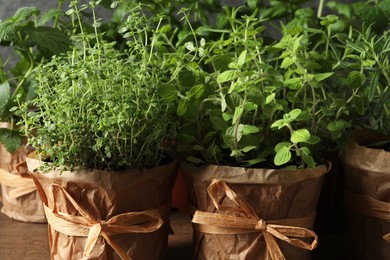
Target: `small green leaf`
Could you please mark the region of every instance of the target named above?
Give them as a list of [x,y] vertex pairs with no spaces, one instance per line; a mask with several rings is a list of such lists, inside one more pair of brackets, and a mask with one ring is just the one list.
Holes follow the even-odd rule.
[[30,36],[32,41],[36,43],[38,48],[40,48],[45,54],[45,55],[50,57],[54,54],[60,54],[70,50],[71,42],[68,36],[63,32],[55,28],[47,27],[39,27],[26,31]]
[[293,64],[294,64],[295,61],[296,60],[290,57],[286,57],[286,59],[285,57],[281,64],[281,68],[284,68],[285,69],[289,67]]
[[243,135],[247,135],[255,133],[257,133],[261,130],[258,127],[250,125],[243,125],[242,132]]
[[310,150],[306,147],[302,147],[300,150],[301,154],[302,157],[305,163],[305,164],[309,166],[309,168],[313,168],[317,165],[316,164],[313,158],[310,154]]
[[168,102],[172,102],[172,101],[176,100],[178,92],[174,86],[170,84],[163,84],[159,86],[157,90],[158,95],[163,99]]
[[291,122],[298,118],[298,117],[301,113],[302,112],[301,109],[295,109],[289,112],[289,113],[284,115],[284,119],[285,119],[289,122]]
[[181,99],[178,106],[177,110],[177,114],[178,116],[182,116],[186,113],[188,109],[189,103],[187,99]]
[[334,74],[334,72],[330,72],[326,73],[323,73],[315,74],[314,77],[318,82],[325,80],[327,78],[328,78]]
[[268,104],[272,102],[275,98],[275,93],[271,93],[271,94],[267,96],[265,104]]
[[290,138],[291,142],[295,143],[306,142],[310,139],[310,132],[306,129],[299,129],[294,131],[293,131]]
[[291,152],[289,147],[284,146],[279,149],[274,158],[274,163],[277,167],[278,166],[285,164],[289,162],[291,158]]
[[246,146],[240,150],[242,150],[242,151],[246,153],[252,150],[257,148],[257,146]]
[[241,68],[242,64],[243,66],[246,60],[247,50],[244,50],[244,52],[243,50],[239,56],[237,64],[237,66],[238,64]]
[[232,121],[232,125],[234,125],[241,116],[243,112],[243,108],[241,107],[236,107],[234,113]]
[[197,85],[193,87],[192,87],[188,93],[187,97],[189,98],[193,98],[198,99],[202,96],[205,91],[205,86],[203,85]]
[[223,83],[229,81],[231,81],[237,78],[236,71],[234,70],[228,70],[226,71],[225,71],[218,75],[217,80],[218,83]]
[[228,126],[228,125],[224,119],[218,116],[210,116],[210,120],[215,130],[220,131],[225,131],[225,130]]
[[282,142],[278,143],[274,148],[274,151],[277,152],[283,147],[287,147],[289,148],[293,145],[289,142]]
[[8,81],[6,81],[1,84],[0,85],[0,114],[1,114],[5,111],[2,111],[9,101],[9,100],[11,96],[11,89],[9,84]]
[[319,137],[315,135],[310,135],[310,138],[306,141],[305,142],[312,145],[319,143],[321,141],[320,137]]
[[29,18],[34,15],[38,15],[39,13],[39,9],[35,7],[21,7],[23,8],[19,8],[15,13],[13,17],[14,20],[18,23],[26,19],[27,18]]
[[327,125],[327,129],[332,132],[340,131],[344,130],[344,129],[346,125],[345,121],[341,120],[337,120],[339,121],[331,122]]
[[360,87],[364,84],[365,80],[365,78],[364,74],[358,71],[351,71],[348,75],[347,82],[349,87],[356,89]]
[[287,125],[287,123],[285,119],[280,119],[278,120],[271,124],[273,125],[269,126],[272,128],[278,127],[276,128],[280,129],[285,126]]
[[356,110],[360,116],[364,116],[365,112],[365,98],[360,96],[354,96],[353,101],[354,105]]

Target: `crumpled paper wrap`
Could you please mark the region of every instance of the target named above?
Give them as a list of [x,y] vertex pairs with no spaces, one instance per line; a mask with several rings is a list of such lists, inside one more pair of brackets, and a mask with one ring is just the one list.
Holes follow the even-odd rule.
[[310,251],[316,247],[318,237],[310,230],[314,224],[316,206],[321,189],[324,175],[331,168],[330,164],[326,166],[320,166],[314,169],[296,170],[285,170],[257,169],[211,165],[209,166],[195,167],[191,164],[183,163],[181,167],[187,182],[190,203],[192,204],[194,235],[193,242],[195,259],[236,259],[245,260],[260,259],[264,260],[289,259],[310,259]]
[[365,130],[354,131],[349,142],[341,154],[345,173],[346,184],[346,192],[345,197],[348,207],[349,243],[349,253],[352,259],[390,259],[390,171],[390,153],[382,149],[374,149],[365,147],[365,145],[381,141],[390,140],[390,136],[386,136],[373,131]]
[[0,144],[0,179],[2,194],[2,201],[3,205],[1,212],[13,219],[26,222],[46,223],[46,220],[41,199],[38,194],[34,183],[30,175],[26,172],[21,171],[20,174],[17,170],[17,165],[25,160],[26,150],[24,147],[20,147],[15,153],[11,154],[6,150],[4,146]]
[[167,251],[168,235],[171,230],[169,225],[171,192],[177,171],[177,162],[151,169],[114,172],[96,170],[72,172],[55,170],[43,173],[36,170],[43,162],[33,159],[27,158],[28,168],[32,175],[44,203],[49,225],[49,240],[52,259],[166,259]]

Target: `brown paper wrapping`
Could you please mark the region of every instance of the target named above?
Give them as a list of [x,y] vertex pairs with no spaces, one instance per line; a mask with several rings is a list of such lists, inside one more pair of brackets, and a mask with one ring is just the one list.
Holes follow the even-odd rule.
[[52,259],[166,259],[168,236],[170,229],[169,223],[171,191],[177,171],[177,162],[147,170],[132,170],[117,172],[102,171],[98,170],[73,172],[66,171],[62,172],[55,170],[45,173],[34,171],[43,163],[38,160],[27,158],[27,163],[43,200],[49,221],[49,240]]
[[390,243],[387,242],[390,232],[390,152],[380,149],[373,149],[363,146],[368,144],[386,140],[390,140],[390,136],[385,136],[375,132],[366,130],[359,130],[354,133],[341,155],[345,172],[346,184],[346,201],[348,205],[349,243],[349,253],[352,259],[390,259]]
[[42,202],[37,192],[33,181],[28,174],[22,175],[17,172],[16,167],[19,163],[25,160],[25,156],[26,152],[24,147],[20,147],[15,153],[11,154],[6,150],[4,146],[0,144],[0,179],[2,195],[2,201],[3,205],[1,212],[5,214],[9,217],[20,221],[29,222],[45,223],[46,219],[44,213]]
[[[213,217],[225,215],[236,220],[227,224],[223,223],[222,226],[233,225],[223,231],[219,230],[215,232],[202,229],[211,225],[202,225],[194,224],[194,258],[199,259],[245,259],[249,260],[254,259],[270,260],[275,258],[277,254],[282,259],[310,259],[310,253],[307,249],[315,247],[315,242],[311,245],[312,239],[304,237],[317,237],[309,231],[313,226],[317,201],[320,193],[324,175],[330,169],[330,165],[326,166],[320,166],[315,169],[297,170],[293,171],[289,170],[256,169],[222,166],[208,166],[196,167],[183,162],[182,169],[188,184],[190,202],[193,206],[195,212],[217,213]],[[302,241],[306,243],[308,248],[304,249],[283,241],[268,231],[272,229],[277,229],[288,237],[292,233],[290,227],[296,228],[303,237]],[[246,204],[252,213],[239,212],[236,204],[225,188],[214,191],[212,197],[208,191],[214,181],[223,181],[237,196],[240,204]],[[278,247],[280,252],[272,256],[267,250]],[[240,232],[245,222],[252,227],[246,232]],[[270,245],[269,240],[272,235],[278,245]],[[256,223],[254,231],[252,221],[254,217]],[[233,230],[235,224],[239,225],[239,230]],[[234,231],[230,234],[226,230]],[[220,222],[226,222],[225,218]],[[216,204],[220,205],[217,210]],[[272,225],[279,225],[277,228]]]

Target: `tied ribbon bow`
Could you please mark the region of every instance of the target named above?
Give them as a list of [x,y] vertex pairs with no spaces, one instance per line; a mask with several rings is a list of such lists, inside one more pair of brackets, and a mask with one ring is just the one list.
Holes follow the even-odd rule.
[[[356,193],[349,191],[345,191],[345,199],[347,203],[361,214],[367,216],[388,221],[390,221],[390,203],[378,200],[366,195]],[[385,235],[384,234],[383,239],[390,243],[390,233],[389,233]]]
[[[263,219],[257,216],[253,208],[243,199],[239,196],[222,180],[213,180],[208,189],[208,193],[212,200],[216,208],[222,212],[229,213],[240,213],[240,216],[221,214],[223,213],[213,213],[196,210],[192,221],[198,230],[203,233],[220,234],[240,234],[261,232],[264,238],[268,253],[273,260],[281,260],[285,258],[275,238],[277,238],[297,247],[309,250],[313,250],[317,245],[318,238],[316,234],[312,231],[302,227],[284,225],[284,223],[295,224],[309,223],[314,220],[314,213],[304,218],[288,219],[271,221],[267,222]],[[229,199],[234,203],[235,207],[228,207],[221,204],[218,200],[218,192],[222,190]],[[311,244],[306,243],[298,238],[314,238]],[[289,236],[298,237],[296,238],[289,238]]]
[[[26,171],[27,167],[26,162],[24,162],[24,161],[20,163],[15,167],[18,174],[13,174],[2,169],[0,169],[0,183],[7,186],[14,188],[10,190],[9,193],[10,198],[16,199],[28,194],[29,194],[37,190],[36,186],[35,186],[34,182],[29,174],[26,174],[27,170]],[[24,167],[24,171],[20,169]]]
[[[51,194],[53,195],[54,205],[53,209],[51,209],[46,205],[44,205],[45,212],[48,222],[56,231],[72,236],[83,236],[88,238],[84,250],[84,256],[90,256],[99,236],[102,236],[105,240],[116,252],[122,259],[126,260],[131,259],[124,250],[117,245],[115,243],[109,236],[113,234],[134,233],[149,233],[157,230],[163,225],[163,221],[161,215],[169,208],[169,204],[157,209],[146,210],[141,212],[130,212],[121,214],[114,216],[108,220],[96,220],[81,207],[64,188],[57,184],[52,184],[50,187]],[[75,208],[80,215],[80,216],[69,215],[58,211],[56,205],[54,193],[56,189],[63,193],[67,199]]]

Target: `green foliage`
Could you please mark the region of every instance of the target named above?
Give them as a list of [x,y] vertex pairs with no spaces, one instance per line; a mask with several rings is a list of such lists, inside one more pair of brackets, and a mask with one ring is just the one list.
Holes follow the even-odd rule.
[[[80,23],[80,33],[74,36],[75,48],[66,54],[53,57],[47,64],[41,64],[36,71],[37,84],[36,91],[37,97],[30,102],[37,110],[25,113],[24,124],[29,143],[40,153],[49,157],[53,165],[71,169],[77,167],[107,169],[139,168],[152,167],[160,164],[169,158],[170,149],[175,138],[175,122],[173,121],[172,104],[161,100],[157,94],[157,86],[167,86],[167,76],[163,68],[164,60],[160,57],[157,37],[153,32],[159,29],[152,26],[138,8],[130,12],[122,31],[128,39],[128,52],[121,52],[114,48],[115,42],[109,43],[103,40],[96,25],[94,34],[87,34]],[[69,13],[78,21],[82,10],[88,8],[94,13],[94,1],[87,7],[83,5],[79,7],[77,1],[72,1]]]
[[[47,13],[40,15],[40,11],[35,7],[23,7],[17,10],[14,15],[0,22],[0,45],[11,47],[15,55],[20,59],[9,65],[1,59],[0,68],[0,121],[10,122],[12,126],[18,118],[16,109],[12,109],[16,104],[32,98],[34,90],[34,70],[38,63],[44,63],[46,57],[61,53],[69,50],[70,40],[66,33],[59,29],[65,29],[65,24],[61,19],[60,4],[58,9],[49,10]],[[6,148],[10,152],[15,151],[15,147],[21,144],[22,140],[22,136],[17,137],[15,128],[14,130],[1,129],[0,134],[0,141]],[[53,27],[48,27],[49,22],[53,24]]]
[[[208,37],[199,34],[197,28],[192,25],[185,9],[179,12],[192,29],[190,38],[175,50],[174,57],[175,65],[172,69],[171,75],[189,74],[183,79],[173,77],[177,87],[162,86],[159,92],[160,96],[167,101],[176,102],[178,107],[177,114],[181,117],[182,125],[179,131],[179,152],[184,153],[191,162],[235,165],[255,167],[314,167],[324,159],[322,154],[336,148],[336,142],[350,125],[345,123],[342,128],[327,127],[329,123],[338,121],[337,110],[343,104],[333,97],[337,94],[330,91],[336,75],[333,69],[338,67],[340,51],[331,44],[331,23],[326,23],[318,28],[297,29],[296,25],[303,21],[294,20],[281,27],[282,38],[268,42],[269,32],[262,19],[262,15],[255,12],[250,15],[240,16],[240,8],[226,8],[225,19],[230,22],[218,31],[213,31],[213,36]],[[184,90],[189,86],[202,86],[202,90],[197,96],[191,96],[189,91]],[[311,24],[307,18],[306,25]]]

